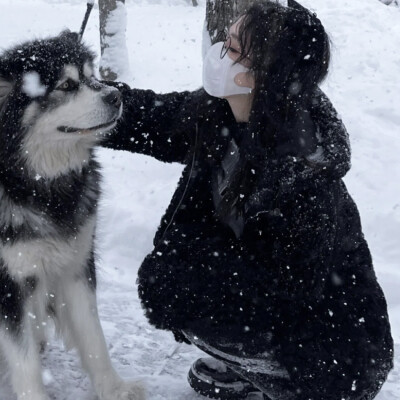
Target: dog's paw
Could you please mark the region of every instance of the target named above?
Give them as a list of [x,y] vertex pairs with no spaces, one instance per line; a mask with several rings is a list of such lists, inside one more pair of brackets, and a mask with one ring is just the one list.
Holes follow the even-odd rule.
[[117,384],[115,384],[108,388],[104,391],[102,397],[101,395],[101,400],[145,400],[145,390],[143,384],[139,381],[121,381]]

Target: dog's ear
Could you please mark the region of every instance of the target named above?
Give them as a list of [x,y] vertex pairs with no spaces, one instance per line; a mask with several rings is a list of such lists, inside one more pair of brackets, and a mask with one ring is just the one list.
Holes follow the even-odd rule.
[[66,40],[69,40],[79,42],[79,34],[75,32],[72,32],[68,29],[66,29],[59,34],[59,38]]
[[5,78],[0,75],[0,110],[2,110],[8,96],[12,90],[14,86],[13,82]]

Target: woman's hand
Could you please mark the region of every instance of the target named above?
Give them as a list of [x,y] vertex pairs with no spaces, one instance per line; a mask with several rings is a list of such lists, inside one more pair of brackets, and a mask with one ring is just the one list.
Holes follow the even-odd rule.
[[124,90],[131,90],[130,86],[127,84],[123,82],[108,81],[102,80],[101,83],[108,86],[114,87],[121,91]]

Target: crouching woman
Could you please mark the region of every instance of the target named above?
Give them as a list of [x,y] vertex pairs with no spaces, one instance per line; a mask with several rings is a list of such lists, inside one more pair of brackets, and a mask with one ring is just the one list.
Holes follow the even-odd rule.
[[375,276],[369,250],[361,229],[359,214],[341,179],[349,169],[350,155],[347,133],[331,104],[317,86],[327,74],[329,59],[329,41],[320,20],[307,10],[282,7],[266,0],[254,6],[230,27],[226,40],[212,46],[206,57],[204,67],[204,90],[161,95],[120,85],[124,101],[124,114],[115,131],[104,143],[108,147],[151,155],[162,161],[185,163],[183,175],[154,239],[154,249],[144,260],[139,271],[139,295],[149,322],[158,328],[173,331],[177,340],[194,344],[213,357],[197,360],[189,372],[189,381],[194,390],[209,397],[228,399],[244,399],[250,391],[261,391],[265,399],[372,400],[378,392],[392,367],[392,342],[385,298]]

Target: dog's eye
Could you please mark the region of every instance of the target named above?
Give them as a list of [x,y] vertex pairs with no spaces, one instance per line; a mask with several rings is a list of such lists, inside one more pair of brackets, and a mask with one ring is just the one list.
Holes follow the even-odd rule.
[[68,80],[64,82],[57,87],[56,86],[56,90],[66,91],[70,91],[75,90],[79,87],[79,83],[74,81],[70,79],[68,79]]

